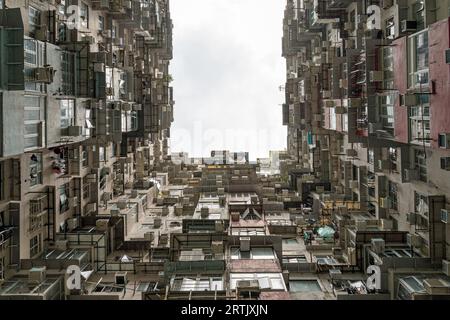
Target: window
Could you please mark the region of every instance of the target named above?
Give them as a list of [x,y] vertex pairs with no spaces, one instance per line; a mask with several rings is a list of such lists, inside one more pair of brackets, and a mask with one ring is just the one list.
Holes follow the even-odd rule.
[[388,150],[388,158],[390,162],[390,169],[393,171],[397,171],[397,149],[395,148],[389,147]]
[[88,5],[83,2],[80,2],[80,10],[79,12],[81,25],[82,27],[89,28],[89,9]]
[[408,108],[409,118],[409,139],[411,143],[429,146],[431,139],[430,118],[430,114],[429,95],[419,95],[420,105]]
[[45,101],[43,97],[35,96],[24,96],[24,146],[27,150],[40,147],[43,145],[41,140],[43,132],[41,132],[41,120],[43,117],[43,106]]
[[94,128],[92,116],[92,110],[90,109],[85,109],[85,119],[84,136],[86,137],[90,137]]
[[391,18],[386,20],[385,35],[387,39],[394,39],[395,35],[395,26],[394,17]]
[[29,30],[31,35],[34,35],[35,31],[40,27],[41,18],[41,14],[40,11],[35,8],[31,6],[29,6],[28,14],[29,16]]
[[30,257],[33,257],[40,253],[42,249],[41,242],[41,234],[39,234],[30,239]]
[[67,183],[59,187],[60,210],[60,214],[64,213],[65,212],[69,209],[69,198],[68,200],[69,194],[69,184]]
[[137,112],[135,111],[131,111],[131,131],[135,131],[138,130],[138,125]]
[[[394,123],[394,110],[395,94],[388,94],[380,96],[380,116],[384,129],[392,133],[393,133]],[[394,89],[394,78],[393,55],[393,47],[383,47],[383,89],[388,90]]]
[[207,291],[222,290],[224,289],[222,276],[214,276],[210,277],[204,276],[203,277],[193,275],[195,276],[183,276],[185,277],[178,276],[171,280],[171,291]]
[[415,208],[415,212],[427,217],[429,216],[428,198],[426,196],[416,192],[414,192],[414,198]]
[[84,168],[88,166],[88,150],[87,146],[83,145],[82,148],[81,158],[82,162],[82,167],[84,167]]
[[61,123],[61,128],[66,128],[70,126],[74,125],[74,100],[64,99],[65,100],[60,100]]
[[264,260],[269,259],[275,259],[275,256],[272,248],[253,248],[249,251],[247,252],[243,252],[238,248],[231,248],[231,260],[246,259]]
[[282,259],[283,264],[292,263],[306,263],[307,261],[305,255],[298,255],[300,256],[296,256],[286,257]]
[[117,148],[118,145],[116,145],[118,144],[113,142],[111,148],[111,153],[110,155],[112,158],[115,157],[115,152]]
[[293,292],[320,292],[322,291],[320,286],[317,280],[294,280],[289,282],[290,291]]
[[46,50],[45,43],[37,41],[33,39],[24,39],[24,66],[25,90],[30,91],[36,91],[45,92],[45,85],[40,83],[29,81],[34,78],[34,68],[45,65],[45,60]]
[[98,16],[98,30],[103,31],[105,26],[105,18],[102,16]]
[[65,15],[65,12],[66,0],[62,0],[58,1],[60,2],[58,6],[58,11],[61,15]]
[[417,30],[423,30],[425,27],[425,2],[424,0],[418,0],[413,6],[413,14],[417,23]]
[[427,86],[429,82],[429,60],[428,37],[428,30],[425,30],[412,36],[408,39],[409,43],[409,87],[416,87]]
[[257,280],[261,289],[281,290],[285,290],[284,281],[280,273],[230,273],[230,290],[236,290],[237,282],[240,281]]
[[31,156],[29,165],[30,173],[30,187],[37,185],[42,184],[42,154],[40,153],[36,153]]
[[86,181],[84,181],[83,186],[83,199],[85,199],[89,198],[90,192],[90,183]]
[[102,168],[100,172],[99,183],[99,187],[102,191],[106,186],[107,174],[106,168]]
[[0,9],[3,9],[4,7],[4,0],[0,0]]
[[395,210],[396,212],[398,209],[398,200],[397,198],[398,188],[397,184],[391,181],[388,181],[388,195],[391,202],[391,209]]
[[293,238],[289,238],[291,239],[283,239],[282,242],[284,244],[288,244],[286,245],[293,244],[298,244],[298,243],[297,239]]
[[75,55],[73,52],[63,51],[61,53],[61,68],[62,90],[62,94],[70,96],[75,94]]
[[106,161],[105,156],[105,147],[99,147],[99,161]]
[[112,34],[112,38],[115,39],[116,38],[117,30],[117,26],[113,26],[111,36]]
[[419,174],[419,179],[422,181],[427,182],[427,175],[426,152],[423,150],[419,149],[415,149],[414,152],[414,160],[415,168],[418,170]]

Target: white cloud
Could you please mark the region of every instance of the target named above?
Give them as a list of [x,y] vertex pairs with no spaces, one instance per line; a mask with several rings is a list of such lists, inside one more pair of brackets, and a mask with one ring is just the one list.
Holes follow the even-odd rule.
[[281,55],[281,45],[283,2],[278,0],[171,0],[171,10],[174,27],[174,58],[171,64],[171,71],[174,81],[175,108],[171,139],[172,151],[187,151],[192,156],[208,156],[211,149],[228,149],[234,151],[249,151],[251,159],[268,156],[268,150],[284,149],[286,142],[286,131],[281,122],[281,104],[284,98],[278,87],[284,83],[285,72],[284,61]]

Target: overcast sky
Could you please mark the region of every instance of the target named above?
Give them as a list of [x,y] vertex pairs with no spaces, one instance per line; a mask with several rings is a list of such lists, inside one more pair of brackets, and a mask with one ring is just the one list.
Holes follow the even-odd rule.
[[174,79],[174,121],[171,131],[171,152],[187,151],[190,156],[209,156],[210,150],[250,151],[250,159],[268,156],[269,150],[281,150],[286,148],[286,129],[282,125],[282,114],[280,105],[284,99],[283,93],[279,91],[279,86],[285,83],[285,63],[281,55],[282,18],[285,1],[277,0],[170,0],[171,12],[174,25],[173,34],[174,58],[171,63],[170,71]]

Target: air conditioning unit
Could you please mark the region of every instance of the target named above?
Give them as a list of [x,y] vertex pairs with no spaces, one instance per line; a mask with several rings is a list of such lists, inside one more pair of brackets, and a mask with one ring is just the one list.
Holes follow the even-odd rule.
[[35,284],[44,282],[46,278],[46,268],[45,266],[43,267],[34,267],[29,270],[28,277],[28,281]]
[[355,220],[355,226],[357,230],[361,230],[361,231],[366,229],[367,227],[367,221],[365,220]]
[[346,149],[346,156],[351,157],[356,157],[358,154],[357,150],[353,149]]
[[78,197],[72,197],[68,199],[70,200],[69,201],[70,207],[74,208],[78,206]]
[[335,104],[334,100],[324,100],[324,107],[329,108],[331,108],[335,106]]
[[120,209],[110,209],[110,214],[111,216],[115,216],[116,217],[120,215]]
[[259,291],[260,289],[259,283],[258,280],[240,280],[236,282],[236,286],[239,291]]
[[212,253],[216,254],[220,254],[224,253],[224,246],[223,241],[212,241],[211,244],[211,249]]
[[355,26],[356,25],[352,22],[345,22],[344,25],[344,30],[350,31],[354,30]]
[[414,212],[409,212],[411,213],[407,213],[406,219],[409,224],[415,224],[416,222],[416,213]]
[[112,200],[113,195],[112,192],[104,192],[102,196],[102,200],[104,201],[108,201]]
[[103,30],[101,33],[101,35],[105,38],[111,38],[112,36],[112,31],[110,30]]
[[326,91],[322,91],[322,95],[323,99],[328,99],[332,97],[332,92],[328,90],[324,90]]
[[217,232],[222,233],[224,230],[224,225],[223,221],[219,220],[218,220],[216,221],[215,222],[215,232]]
[[356,47],[356,43],[355,39],[347,39],[346,42],[346,48],[354,48]]
[[86,175],[84,179],[85,179],[86,182],[91,183],[96,183],[97,181],[97,175],[95,174],[90,174]]
[[[56,240],[55,243],[55,248],[62,251],[66,251],[67,250],[69,246],[68,247],[69,243],[68,240]],[[73,219],[69,219],[67,220],[68,228],[69,230],[73,230],[75,228],[71,228],[70,222],[68,221]]]
[[34,37],[36,40],[43,41],[47,41],[49,33],[47,26],[43,25],[35,31],[35,33]]
[[354,188],[358,188],[359,185],[358,180],[350,180],[349,183],[349,188],[354,189]]
[[92,213],[97,211],[97,203],[88,203],[87,205],[86,203],[85,210],[85,214]]
[[78,137],[76,136],[81,136],[83,131],[83,127],[81,126],[69,126],[67,129],[67,135],[69,136]]
[[246,252],[250,251],[250,237],[241,237],[239,238],[240,244],[240,251],[242,252]]
[[349,107],[354,108],[361,107],[361,98],[349,98],[347,99],[348,105]]
[[147,18],[151,17],[150,16],[150,11],[146,10],[142,11],[142,17]]
[[101,72],[101,73],[105,72],[105,64],[103,63],[98,62],[94,63],[94,72]]
[[127,9],[132,9],[132,1],[130,0],[124,0],[123,2],[123,6]]
[[383,230],[392,230],[394,225],[393,224],[393,220],[389,219],[380,219],[380,228]]
[[104,232],[108,230],[109,219],[97,219],[96,222],[96,227],[97,231]]
[[448,276],[450,276],[450,261],[448,260],[442,260],[442,263],[443,273],[447,275]]
[[378,169],[381,170],[385,170],[390,169],[390,161],[388,160],[378,160]]
[[133,110],[138,111],[142,110],[142,104],[133,104]]
[[129,103],[122,103],[122,110],[125,111],[131,111],[132,109],[132,105]]
[[335,114],[345,114],[346,112],[346,108],[341,106],[336,106],[334,112],[335,110]]
[[446,149],[450,149],[450,133],[439,133],[438,138],[438,144],[439,148]]
[[407,236],[407,245],[415,248],[420,247],[422,243],[422,239],[419,235],[413,234],[408,233]]
[[348,247],[347,249],[347,253],[348,263],[351,265],[356,265],[356,249],[352,247]]
[[405,182],[409,182],[413,181],[418,180],[419,176],[419,173],[417,169],[404,169],[404,178]]
[[389,209],[391,207],[391,203],[389,198],[387,197],[382,197],[380,198],[379,199],[379,207],[383,209]]
[[201,210],[201,217],[204,218],[208,217],[209,215],[209,208],[207,207],[202,207]]
[[383,71],[370,71],[369,76],[370,81],[373,82],[379,82],[383,81]]
[[402,20],[401,23],[401,32],[404,33],[411,32],[415,32],[417,29],[417,21],[409,20]]
[[313,116],[313,120],[316,121],[322,121],[322,114],[314,114]]
[[414,94],[406,94],[402,95],[401,93],[400,98],[400,106],[410,107],[412,106],[416,106],[420,104],[419,97],[418,95]]
[[346,79],[340,79],[339,82],[339,88],[341,88],[346,89],[348,86],[348,80]]
[[449,222],[449,213],[447,209],[441,209],[440,213],[441,217],[441,221],[446,224],[450,223]]
[[84,41],[90,44],[95,44],[96,42],[96,38],[94,36],[90,36],[89,35],[85,36],[81,39]]
[[49,84],[53,82],[55,72],[52,66],[46,66],[44,67],[38,67],[33,69],[33,73],[32,80],[34,82],[40,82],[44,83]]
[[385,240],[380,238],[372,238],[371,241],[371,247],[372,251],[378,254],[380,254],[384,252],[385,250]]
[[127,272],[122,271],[120,272],[116,272],[115,275],[115,283],[116,285],[125,286],[128,282],[127,276]]

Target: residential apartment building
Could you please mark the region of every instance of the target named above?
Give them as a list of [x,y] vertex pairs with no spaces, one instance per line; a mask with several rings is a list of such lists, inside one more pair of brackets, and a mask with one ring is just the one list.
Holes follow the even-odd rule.
[[[24,267],[24,261],[37,258],[42,259],[62,241],[64,247],[82,232],[93,241],[105,236],[105,230],[94,236],[82,230],[86,219],[102,219],[108,202],[128,195],[133,188],[133,198],[144,197],[143,204],[153,196],[153,182],[148,181],[149,172],[157,168],[168,154],[168,141],[174,106],[169,63],[172,58],[172,25],[168,0],[136,1],[116,0],[110,1],[78,0],[22,1],[4,0],[0,6],[0,129],[0,279],[6,279]],[[142,214],[142,203],[136,202],[133,211]],[[136,196],[137,188],[143,191]]]
[[[282,52],[287,64],[285,93],[286,99],[283,109],[283,124],[288,127],[288,159],[282,161],[287,169],[281,172],[306,201],[311,202],[315,217],[328,212],[335,223],[340,214],[351,220],[373,221],[359,225],[362,235],[370,224],[384,224],[390,233],[405,232],[405,237],[397,235],[396,241],[410,247],[413,254],[427,259],[429,268],[441,268],[448,274],[449,244],[450,174],[448,164],[450,153],[447,141],[450,133],[448,109],[450,67],[449,62],[450,34],[449,29],[450,3],[446,1],[315,1],[287,0],[283,24]],[[351,260],[359,246],[353,242],[348,244],[345,255]],[[354,218],[361,213],[367,218]],[[356,260],[364,256],[357,253]],[[366,236],[366,244],[372,236]]]

